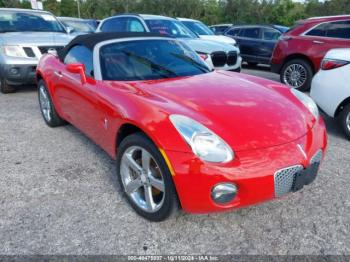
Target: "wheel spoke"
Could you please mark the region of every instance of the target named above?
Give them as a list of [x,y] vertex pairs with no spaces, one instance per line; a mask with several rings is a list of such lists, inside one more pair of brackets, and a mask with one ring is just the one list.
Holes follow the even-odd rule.
[[152,187],[150,186],[144,186],[145,197],[145,201],[146,201],[147,208],[149,211],[153,211],[153,210],[155,206],[155,204],[153,198],[152,191]]
[[135,178],[137,179],[133,180],[126,185],[125,187],[126,193],[130,194],[134,192],[142,186],[142,183],[140,178]]
[[142,171],[142,169],[139,164],[138,165],[134,159],[133,160],[132,154],[126,154],[125,156],[127,163],[128,166],[132,169],[138,173],[141,173]]
[[150,172],[150,168],[151,156],[147,151],[143,149],[142,152],[142,168],[148,175]]
[[151,175],[149,177],[150,183],[152,186],[162,192],[166,191],[165,190],[164,182],[161,180],[156,178]]

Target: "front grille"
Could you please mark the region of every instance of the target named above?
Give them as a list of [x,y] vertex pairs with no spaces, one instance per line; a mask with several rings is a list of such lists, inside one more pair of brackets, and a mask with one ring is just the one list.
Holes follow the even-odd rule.
[[49,48],[50,49],[54,49],[58,52],[59,50],[63,49],[63,46],[40,46],[38,47],[41,53],[44,54],[48,53]]
[[31,47],[23,47],[24,52],[25,52],[28,57],[35,57],[35,53],[33,51]]
[[295,175],[302,170],[303,170],[303,166],[301,165],[298,165],[286,168],[285,168],[278,171],[274,174],[274,179],[275,195],[276,197],[280,197],[292,191],[293,183],[294,183]]
[[237,52],[233,51],[230,51],[227,56],[227,64],[230,66],[235,65],[237,61]]
[[216,67],[221,67],[225,65],[227,61],[227,55],[226,53],[222,51],[217,51],[219,52],[213,52],[211,55],[212,62],[215,68]]

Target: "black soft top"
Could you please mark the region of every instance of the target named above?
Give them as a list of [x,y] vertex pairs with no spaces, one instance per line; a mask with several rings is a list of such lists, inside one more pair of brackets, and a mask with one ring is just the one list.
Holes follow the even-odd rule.
[[66,55],[72,47],[78,45],[82,45],[89,49],[89,50],[93,51],[94,48],[98,43],[109,40],[125,38],[142,37],[162,37],[173,38],[170,36],[155,33],[141,32],[125,32],[111,33],[101,32],[99,33],[95,33],[80,35],[76,37],[70,42],[62,49],[58,52],[59,59],[63,62]]

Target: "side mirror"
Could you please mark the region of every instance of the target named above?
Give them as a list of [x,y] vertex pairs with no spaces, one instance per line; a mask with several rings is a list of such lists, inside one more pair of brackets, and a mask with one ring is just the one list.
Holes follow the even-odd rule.
[[74,74],[80,74],[82,84],[84,84],[88,81],[87,80],[85,72],[85,66],[84,64],[76,63],[70,63],[72,64],[67,64],[66,67],[67,71]]
[[70,34],[74,32],[75,30],[75,29],[69,26],[67,26],[66,29],[67,33]]

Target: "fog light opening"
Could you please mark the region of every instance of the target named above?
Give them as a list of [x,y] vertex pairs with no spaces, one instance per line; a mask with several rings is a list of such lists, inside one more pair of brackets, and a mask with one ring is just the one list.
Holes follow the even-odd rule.
[[218,204],[225,204],[233,200],[235,197],[237,193],[238,189],[236,185],[231,183],[220,183],[213,187],[212,191],[211,192],[211,197],[214,202]]

